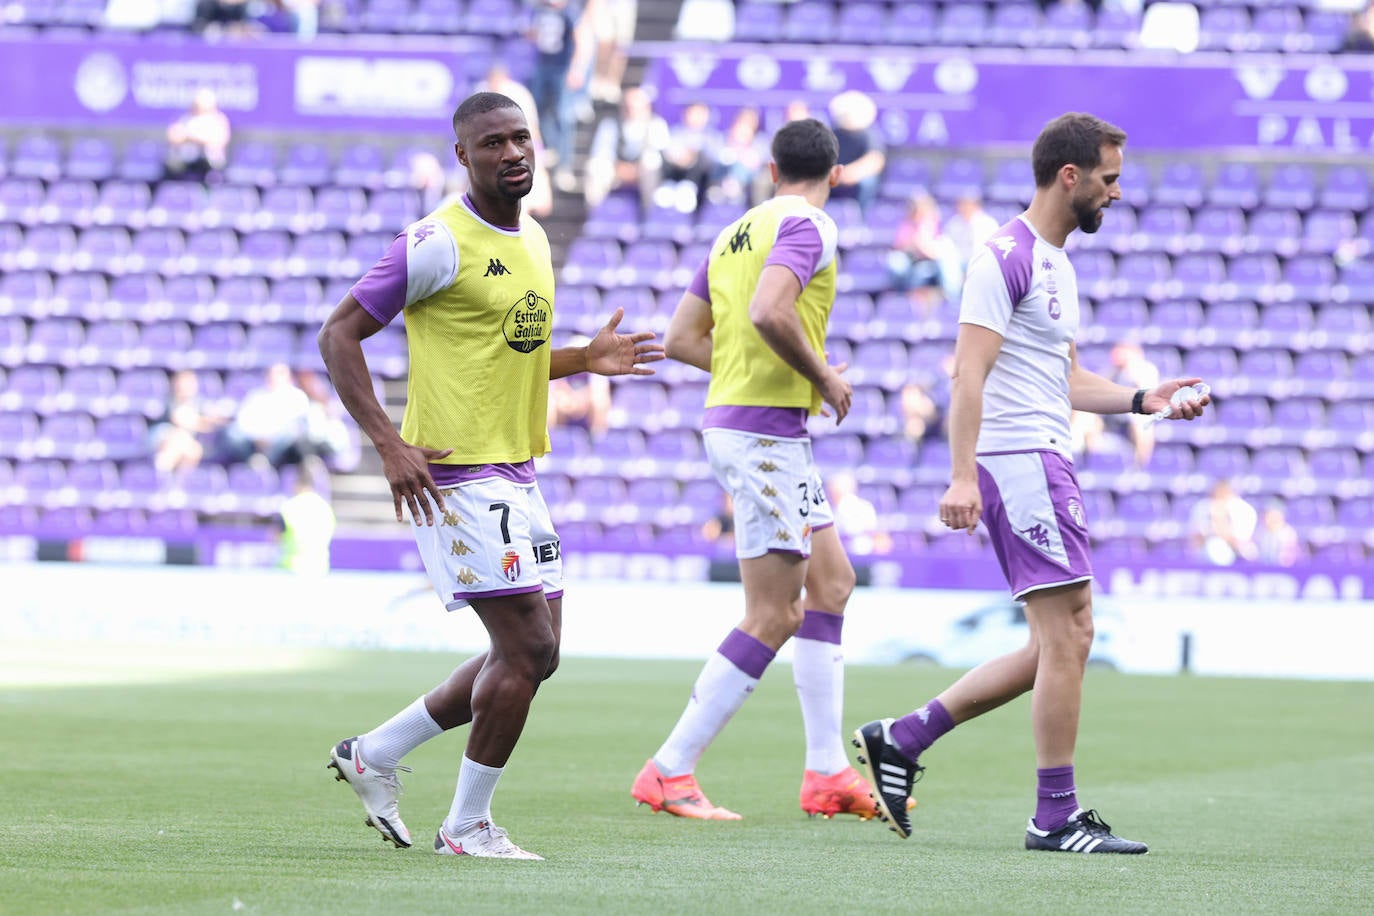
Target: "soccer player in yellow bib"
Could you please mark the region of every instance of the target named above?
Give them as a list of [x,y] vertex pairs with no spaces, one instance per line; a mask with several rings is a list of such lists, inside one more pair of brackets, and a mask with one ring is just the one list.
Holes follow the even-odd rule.
[[807,748],[800,805],[809,814],[855,813],[866,820],[877,813],[866,780],[848,764],[841,734],[843,679],[842,616],[856,577],[838,534],[811,451],[806,420],[827,405],[839,423],[849,410],[853,392],[840,367],[826,364],[824,342],[835,293],[837,231],[822,208],[840,177],[834,132],[813,118],[785,124],[772,140],[774,197],[723,229],[672,316],[666,338],[669,357],[711,372],[702,431],[713,472],[733,500],[736,548],[745,594],[744,617],[705,664],[677,726],[635,779],[631,795],[639,802],[684,818],[734,820],[740,815],[709,802],[692,774],[701,756],[748,697],[781,645],[794,636],[793,672],[802,709]]
[[[647,375],[664,350],[651,333],[616,334],[620,309],[585,347],[550,348],[555,277],[545,232],[521,210],[535,171],[530,128],[516,102],[496,93],[475,93],[460,104],[453,117],[457,158],[469,175],[469,192],[406,228],[332,313],[319,334],[320,348],[339,397],[379,451],[399,522],[407,512],[432,586],[449,610],[471,606],[489,633],[491,648],[459,666],[448,679],[370,732],[338,742],[328,764],[354,789],[366,810],[368,823],[399,848],[412,844],[397,809],[399,760],[411,749],[449,729],[471,723],[452,808],[435,835],[436,854],[535,859],[492,822],[491,801],[498,780],[523,728],[535,691],[557,667],[563,590],[560,545],[535,479],[533,459],[549,451],[546,423],[549,380],[583,372]],[[399,435],[375,395],[361,343],[403,312],[410,360],[405,414]]]

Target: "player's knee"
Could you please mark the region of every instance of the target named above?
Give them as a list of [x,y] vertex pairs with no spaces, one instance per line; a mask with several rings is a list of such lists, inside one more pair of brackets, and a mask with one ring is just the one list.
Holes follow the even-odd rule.
[[808,583],[807,596],[807,606],[812,609],[838,614],[843,613],[856,586],[857,578],[853,567],[845,566],[843,570],[834,572],[819,583]]
[[556,671],[559,665],[560,659],[560,653],[556,647],[549,661],[543,675],[543,680],[548,680]]

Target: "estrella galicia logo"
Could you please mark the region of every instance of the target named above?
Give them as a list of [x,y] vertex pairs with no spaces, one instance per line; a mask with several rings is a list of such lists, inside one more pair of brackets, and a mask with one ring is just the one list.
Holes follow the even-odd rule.
[[1050,547],[1050,538],[1043,526],[1037,523],[1025,529],[1021,529],[1019,533],[1030,542],[1043,549]]
[[[742,224],[737,228],[733,236],[729,239],[728,244],[729,253],[738,253],[743,250],[747,250],[752,251],[752,246],[750,238],[750,231],[752,222]],[[722,248],[721,254],[727,253]]]
[[522,353],[531,353],[549,340],[551,327],[552,309],[549,301],[530,290],[510,308],[504,320],[503,329],[508,345],[513,349]]

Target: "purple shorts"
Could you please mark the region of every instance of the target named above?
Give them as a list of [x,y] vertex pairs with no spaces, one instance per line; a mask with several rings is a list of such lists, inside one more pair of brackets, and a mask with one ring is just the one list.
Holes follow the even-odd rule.
[[1071,461],[1053,450],[981,454],[977,456],[984,523],[1014,598],[1019,598],[1034,590],[1091,580],[1093,576],[1083,500]]

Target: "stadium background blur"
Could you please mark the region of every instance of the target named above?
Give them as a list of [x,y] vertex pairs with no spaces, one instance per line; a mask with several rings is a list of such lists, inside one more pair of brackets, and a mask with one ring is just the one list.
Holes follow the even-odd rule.
[[[543,211],[560,273],[556,339],[591,333],[620,305],[630,326],[662,329],[713,233],[752,199],[751,141],[725,142],[742,108],[757,111],[764,137],[797,110],[843,118],[838,98],[862,97],[857,132],[886,154],[870,198],[848,194],[828,207],[841,229],[841,288],[832,323],[831,361],[849,361],[856,406],[843,428],[816,421],[816,457],[828,472],[851,471],[865,522],[847,533],[869,585],[987,589],[995,563],[984,538],[947,534],[933,516],[949,467],[940,420],[958,307],[937,282],[905,290],[890,261],[912,198],[933,198],[942,239],[961,199],[977,199],[998,224],[1017,213],[1030,196],[1029,145],[1042,123],[1064,110],[1090,110],[1129,131],[1124,194],[1098,234],[1071,240],[1084,301],[1083,362],[1109,374],[1124,343],[1161,374],[1200,374],[1213,386],[1215,413],[1199,424],[1163,424],[1143,451],[1127,425],[1085,431],[1079,461],[1102,587],[1107,594],[1370,599],[1374,542],[1374,212],[1369,209],[1374,79],[1364,5],[1326,0],[1025,3],[646,0],[569,8],[578,52],[552,55],[529,25],[557,4],[496,0],[325,0],[300,4],[12,0],[0,4],[0,73],[8,90],[0,120],[0,536],[9,562],[85,560],[264,568],[277,562],[277,513],[305,472],[335,509],[334,569],[417,569],[409,533],[395,523],[377,460],[322,386],[315,332],[324,316],[404,224],[456,191],[448,117],[456,101],[501,71],[540,92],[546,148],[572,150],[545,178]],[[722,506],[697,434],[706,378],[697,370],[668,362],[653,379],[620,380],[553,422],[554,451],[539,467],[572,572],[589,578],[711,581],[734,566],[715,522]],[[296,440],[285,455],[235,451],[223,434],[274,365],[287,365],[330,435]],[[1208,552],[1198,535],[1209,494],[1224,480],[1253,508],[1292,526],[1287,549]],[[224,162],[169,176],[168,130],[207,88],[233,129]],[[155,459],[175,373],[184,369],[198,382],[203,456],[168,470]],[[405,335],[399,321],[367,343],[379,393],[398,419],[405,386]],[[683,121],[694,102],[705,103],[707,124]],[[624,153],[631,121],[645,150]],[[635,14],[632,44],[614,21]]]

